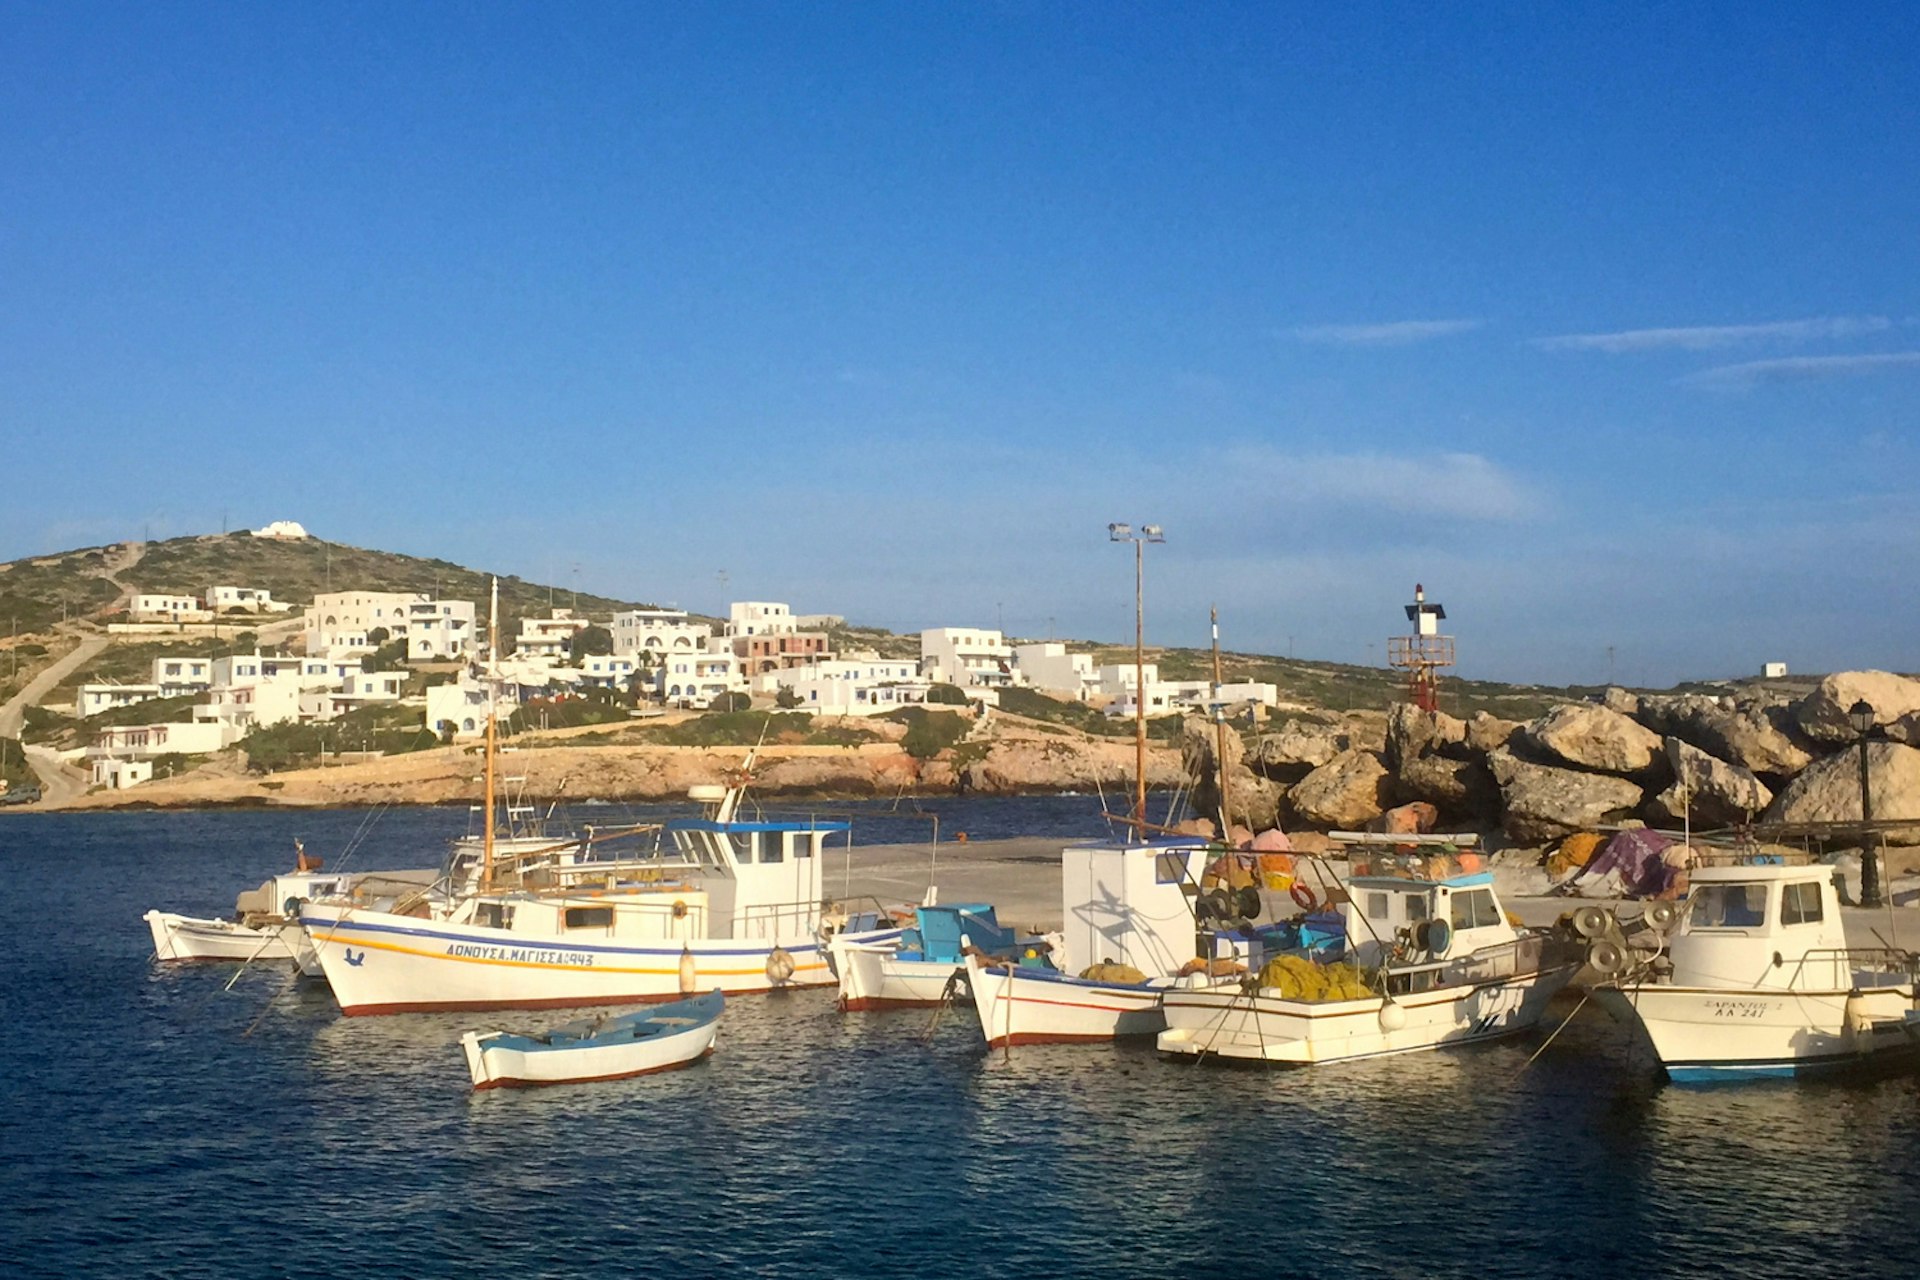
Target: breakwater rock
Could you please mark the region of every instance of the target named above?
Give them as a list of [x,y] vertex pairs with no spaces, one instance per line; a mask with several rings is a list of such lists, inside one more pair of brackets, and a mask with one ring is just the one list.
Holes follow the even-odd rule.
[[[1847,710],[1863,699],[1874,708],[1876,726],[1867,750],[1874,818],[1920,820],[1920,681],[1882,671],[1831,674],[1801,699],[1759,689],[1722,696],[1641,694],[1611,688],[1597,700],[1559,705],[1524,725],[1480,713],[1468,720],[1398,704],[1384,717],[1349,716],[1285,722],[1228,757],[1226,779],[1235,821],[1251,827],[1350,828],[1376,823],[1395,805],[1422,802],[1434,806],[1444,827],[1502,832],[1516,843],[1538,844],[1601,825],[1639,820],[1657,826],[1727,827],[1748,822],[1850,823],[1861,817],[1857,741]],[[1196,719],[1186,726],[1187,760],[1202,812],[1217,803],[1211,727]],[[1920,843],[1920,831],[1888,833],[1889,843]]]

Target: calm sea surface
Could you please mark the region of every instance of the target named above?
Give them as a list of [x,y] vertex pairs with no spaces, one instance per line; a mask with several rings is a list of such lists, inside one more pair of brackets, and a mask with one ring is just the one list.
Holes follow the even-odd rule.
[[[467,1027],[538,1027],[555,1015],[496,1014],[340,1019],[325,990],[260,966],[223,991],[233,966],[155,966],[142,913],[150,907],[220,915],[239,891],[288,866],[296,835],[333,864],[365,826],[350,867],[423,866],[468,821],[464,811],[415,809],[384,813],[139,813],[0,817],[0,1004],[6,1027],[0,1137],[0,1275],[11,1276],[1290,1276],[1912,1276],[1920,1273],[1920,1083],[1908,1076],[1874,1082],[1684,1090],[1659,1085],[1621,1032],[1585,1012],[1529,1067],[1536,1041],[1292,1073],[1163,1062],[1149,1047],[983,1050],[968,1012],[840,1016],[828,992],[732,1001],[715,1057],[693,1070],[616,1084],[471,1095],[456,1038]],[[1095,799],[944,801],[942,834],[1092,836]],[[929,823],[861,805],[855,833],[868,842],[925,839]],[[582,821],[629,816],[610,806],[574,811]]]

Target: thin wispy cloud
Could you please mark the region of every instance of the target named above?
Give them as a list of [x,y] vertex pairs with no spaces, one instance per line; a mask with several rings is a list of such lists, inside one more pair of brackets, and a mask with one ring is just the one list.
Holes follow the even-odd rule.
[[1878,316],[1839,316],[1753,324],[1636,329],[1613,332],[1562,335],[1532,340],[1534,346],[1546,350],[1592,350],[1615,354],[1659,350],[1711,350],[1765,342],[1789,343],[1841,339],[1882,332],[1894,327],[1889,318]]
[[1335,345],[1358,346],[1397,346],[1410,345],[1472,331],[1482,327],[1483,322],[1476,319],[1452,319],[1448,320],[1416,320],[1363,324],[1328,324],[1295,327],[1289,331],[1291,336],[1302,341]]
[[1761,384],[1820,380],[1861,376],[1920,368],[1920,351],[1814,357],[1791,357],[1730,364],[1707,369],[1683,379],[1688,385],[1725,389],[1747,387]]

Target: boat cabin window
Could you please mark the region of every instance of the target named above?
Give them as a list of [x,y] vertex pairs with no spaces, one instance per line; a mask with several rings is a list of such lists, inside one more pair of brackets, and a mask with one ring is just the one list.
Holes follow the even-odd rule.
[[477,905],[474,917],[475,923],[484,927],[497,928],[507,928],[511,926],[513,917],[513,910],[504,904],[493,902],[484,902]]
[[1371,919],[1388,919],[1390,912],[1389,894],[1383,892],[1370,892],[1367,896],[1367,916]]
[[777,864],[785,860],[781,842],[783,837],[773,832],[763,832],[758,835],[757,840],[759,847],[759,861],[764,864]]
[[795,832],[789,834],[787,838],[791,846],[791,856],[795,858],[807,858],[812,856],[812,842],[811,833],[805,832]]
[[1155,855],[1155,878],[1157,884],[1169,884],[1182,883],[1186,878],[1186,860],[1187,856],[1185,852],[1163,852]]
[[613,908],[609,906],[568,907],[564,914],[564,924],[567,929],[586,928],[610,928],[613,922]]
[[1501,920],[1494,903],[1491,891],[1487,889],[1475,889],[1462,892],[1454,892],[1451,896],[1451,924],[1454,929],[1478,928],[1501,924]]
[[1745,884],[1711,884],[1700,886],[1694,893],[1688,924],[1692,928],[1750,928],[1762,926],[1765,922],[1766,885],[1758,883]]
[[1782,924],[1787,925],[1822,922],[1823,911],[1820,887],[1817,883],[1801,882],[1784,884],[1782,898]]
[[1405,899],[1405,918],[1410,923],[1416,923],[1429,918],[1426,894],[1406,894]]

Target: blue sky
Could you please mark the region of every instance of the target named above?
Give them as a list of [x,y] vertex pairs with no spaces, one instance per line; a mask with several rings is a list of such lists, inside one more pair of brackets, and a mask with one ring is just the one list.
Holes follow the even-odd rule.
[[996,624],[1017,635],[1130,639],[1133,565],[1106,523],[1158,521],[1169,540],[1147,552],[1149,641],[1204,645],[1213,604],[1231,648],[1377,662],[1417,579],[1448,607],[1466,675],[1655,684],[1790,666],[1920,668],[1920,445],[1920,9],[1910,5],[1617,7],[878,5],[0,6],[0,557],[298,518],[318,535],[710,612],[751,597],[897,629]]

